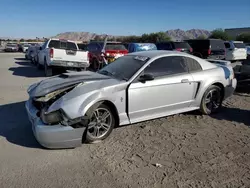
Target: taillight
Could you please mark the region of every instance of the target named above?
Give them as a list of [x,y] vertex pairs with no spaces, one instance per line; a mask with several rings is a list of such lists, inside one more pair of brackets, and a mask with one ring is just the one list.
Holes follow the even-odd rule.
[[183,49],[179,48],[176,48],[176,51],[181,51]]
[[212,54],[211,53],[211,49],[208,49],[208,55]]
[[193,51],[193,49],[191,47],[190,50],[191,54]]
[[52,49],[50,49],[50,53],[48,54],[50,54],[50,58],[53,58],[54,52],[54,50]]
[[208,55],[212,54],[211,53],[211,46],[210,44],[208,51]]
[[90,53],[88,51],[87,58],[88,62],[90,58]]

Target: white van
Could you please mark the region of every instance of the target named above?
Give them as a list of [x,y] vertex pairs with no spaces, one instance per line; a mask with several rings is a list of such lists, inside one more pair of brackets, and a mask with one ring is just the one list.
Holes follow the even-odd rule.
[[226,49],[226,60],[230,61],[243,60],[247,59],[247,52],[245,44],[244,45],[243,41],[227,41],[225,42],[224,42]]

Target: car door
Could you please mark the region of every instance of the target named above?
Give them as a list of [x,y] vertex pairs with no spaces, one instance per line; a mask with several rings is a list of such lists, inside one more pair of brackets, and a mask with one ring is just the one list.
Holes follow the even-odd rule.
[[162,57],[155,60],[151,63],[142,71],[141,75],[149,74],[153,75],[154,79],[155,80],[147,81],[144,83],[139,81],[139,77],[132,82],[128,89],[128,111],[130,120],[132,123],[164,116],[171,114],[177,113],[188,108],[193,100],[194,96],[195,88],[192,76],[188,72],[184,57],[180,56],[169,56],[167,57]]

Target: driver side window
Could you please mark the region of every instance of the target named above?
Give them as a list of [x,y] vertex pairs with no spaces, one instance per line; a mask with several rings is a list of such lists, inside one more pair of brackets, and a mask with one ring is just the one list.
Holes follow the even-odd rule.
[[167,56],[169,57],[164,57],[157,59],[147,66],[144,70],[144,74],[152,74],[154,78],[173,75],[178,74],[188,73],[188,70],[185,61],[184,57],[180,56]]

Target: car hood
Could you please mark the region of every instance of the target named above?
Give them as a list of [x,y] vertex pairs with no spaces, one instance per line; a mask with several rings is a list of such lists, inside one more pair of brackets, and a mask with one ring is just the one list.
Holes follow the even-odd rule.
[[119,81],[111,77],[93,72],[89,71],[84,71],[82,72],[65,73],[46,79],[45,79],[37,83],[30,86],[28,90],[30,97],[40,97],[57,90],[60,89],[71,86],[72,85],[76,85],[80,83],[84,83],[95,82],[93,83],[99,82],[103,84],[103,82],[109,82],[112,80],[116,83]]

